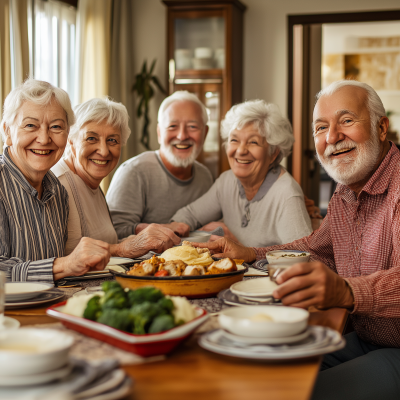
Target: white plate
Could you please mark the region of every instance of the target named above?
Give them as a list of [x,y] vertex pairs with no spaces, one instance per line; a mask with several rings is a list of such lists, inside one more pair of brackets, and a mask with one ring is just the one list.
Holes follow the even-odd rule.
[[234,284],[230,287],[231,292],[235,294],[246,298],[253,297],[265,298],[266,297],[271,297],[273,292],[278,286],[277,284],[271,281],[269,277],[265,277],[267,278],[262,278],[243,281],[238,282]]
[[181,244],[183,241],[196,242],[200,243],[203,242],[208,242],[211,237],[211,234],[207,232],[200,232],[196,231],[194,232],[190,232],[188,237],[185,237],[181,238]]
[[262,299],[262,303],[253,299],[252,300],[246,299],[240,296],[235,295],[230,289],[226,289],[218,293],[217,297],[222,300],[225,304],[230,305],[236,306],[249,305],[267,305],[282,306],[281,301],[273,298],[274,297],[264,298]]
[[14,302],[21,301],[33,298],[46,291],[54,287],[53,284],[38,282],[10,282],[5,284],[5,296],[6,302]]
[[63,298],[65,295],[65,293],[58,289],[53,289],[53,291],[49,293],[44,293],[40,294],[35,298],[22,302],[5,302],[5,309],[14,309],[32,307],[45,304]]
[[148,335],[135,335],[115,329],[109,326],[83,318],[64,313],[65,305],[53,308],[49,308],[45,311],[49,316],[77,325],[113,338],[129,344],[135,344],[157,342],[172,339],[177,339],[189,334],[206,321],[209,317],[206,311],[200,307],[196,307],[196,318],[182,325],[176,327],[164,332]]
[[[0,332],[3,330],[9,330],[18,329],[20,325],[20,322],[17,320],[16,319],[5,316],[3,316],[3,324],[2,326],[0,322]],[[0,318],[1,320],[1,316]]]
[[274,338],[265,338],[247,337],[236,335],[224,330],[223,335],[232,340],[235,341],[247,344],[268,344],[272,345],[277,344],[285,344],[298,342],[304,339],[310,335],[310,332],[307,328],[307,330],[299,334],[293,336]]
[[[313,326],[309,329],[318,333],[325,333],[327,337],[324,342],[326,344],[318,348],[317,346],[312,347],[308,345],[303,348],[299,345],[284,345],[277,349],[270,345],[244,345],[234,346],[235,343],[225,337],[223,330],[219,329],[205,333],[199,338],[199,345],[208,350],[216,353],[235,357],[268,361],[277,360],[286,360],[317,356],[333,352],[342,349],[346,343],[345,339],[336,331],[328,328],[317,326]],[[292,349],[291,346],[296,347]]]
[[117,265],[127,263],[134,262],[134,260],[129,258],[117,257],[111,257],[107,265],[108,266],[113,265]]
[[71,372],[72,368],[72,364],[68,364],[64,366],[55,370],[48,371],[37,374],[29,375],[3,376],[0,375],[0,386],[24,386],[41,384],[49,382],[57,379],[61,379],[67,376]]

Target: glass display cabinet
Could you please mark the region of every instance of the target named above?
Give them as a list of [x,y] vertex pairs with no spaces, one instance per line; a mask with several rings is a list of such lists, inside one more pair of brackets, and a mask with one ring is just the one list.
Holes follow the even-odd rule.
[[206,106],[210,112],[209,131],[199,161],[205,164],[210,170],[215,178],[230,168],[220,138],[220,120],[233,105],[242,102],[243,40],[243,16],[246,6],[238,0],[226,0],[214,1],[208,0],[196,1],[162,0],[168,9],[167,16],[167,46],[169,95],[178,90],[186,90],[196,94]]

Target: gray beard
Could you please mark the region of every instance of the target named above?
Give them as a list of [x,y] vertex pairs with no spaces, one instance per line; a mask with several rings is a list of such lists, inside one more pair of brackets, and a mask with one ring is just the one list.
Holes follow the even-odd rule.
[[379,158],[380,151],[379,140],[377,133],[374,133],[368,141],[363,144],[357,144],[353,141],[346,141],[346,146],[352,145],[356,148],[350,156],[350,153],[347,157],[337,160],[329,160],[328,155],[333,151],[345,148],[344,145],[330,145],[325,151],[323,156],[321,158],[317,152],[317,157],[321,165],[331,178],[339,183],[347,186],[353,184],[362,180],[372,172]]
[[170,145],[168,146],[162,146],[161,150],[162,150],[164,156],[165,156],[169,163],[175,167],[182,168],[186,168],[189,166],[193,165],[196,159],[200,153],[201,149],[199,150],[197,145],[193,145],[191,155],[186,158],[181,159],[183,158],[178,157],[173,153],[172,146]]

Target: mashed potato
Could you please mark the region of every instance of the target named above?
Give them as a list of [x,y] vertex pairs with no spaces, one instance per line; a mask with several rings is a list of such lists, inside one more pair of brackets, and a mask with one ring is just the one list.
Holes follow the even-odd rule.
[[205,266],[209,265],[214,261],[211,256],[209,252],[199,253],[195,247],[189,246],[181,245],[183,246],[175,247],[171,248],[162,253],[160,257],[165,259],[165,261],[181,260],[189,265],[200,265]]

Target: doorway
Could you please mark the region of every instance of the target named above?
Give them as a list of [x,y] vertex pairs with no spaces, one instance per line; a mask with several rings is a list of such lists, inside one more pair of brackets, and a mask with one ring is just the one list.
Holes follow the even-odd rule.
[[[394,69],[391,78],[387,68],[391,64],[400,69],[400,10],[393,11],[334,14],[288,15],[288,36],[289,40],[288,51],[288,116],[292,123],[295,142],[292,155],[288,163],[289,170],[300,185],[306,195],[314,200],[324,214],[326,213],[327,205],[335,189],[336,185],[320,166],[315,157],[315,150],[311,129],[312,115],[316,93],[333,81],[346,78],[364,81],[376,89],[384,104],[387,111],[392,111],[392,131],[400,130],[400,114],[399,91],[389,90],[384,85],[392,85],[398,75]],[[384,63],[379,74],[370,73]],[[390,140],[397,139],[395,134]]]

